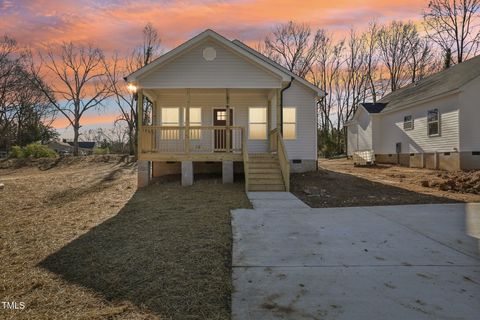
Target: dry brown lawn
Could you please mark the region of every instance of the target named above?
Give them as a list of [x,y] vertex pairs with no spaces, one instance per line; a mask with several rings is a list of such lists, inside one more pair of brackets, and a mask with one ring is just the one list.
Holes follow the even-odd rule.
[[480,202],[480,194],[462,193],[451,190],[442,190],[424,185],[426,180],[435,180],[444,175],[450,175],[443,171],[412,168],[390,165],[380,165],[372,167],[354,167],[351,160],[343,159],[330,160],[322,159],[319,162],[319,171],[302,174],[296,174],[292,176],[292,182],[291,191],[312,207],[334,207],[357,206],[391,205],[463,202]]
[[200,180],[193,187],[182,188],[177,181],[161,183],[136,191],[136,166],[111,160],[107,162],[99,159],[42,166],[43,171],[34,166],[0,170],[0,181],[6,184],[0,192],[0,300],[27,304],[23,311],[0,310],[0,318],[7,319],[230,319],[231,268],[231,244],[230,209],[250,206],[241,184],[223,185],[216,179]]

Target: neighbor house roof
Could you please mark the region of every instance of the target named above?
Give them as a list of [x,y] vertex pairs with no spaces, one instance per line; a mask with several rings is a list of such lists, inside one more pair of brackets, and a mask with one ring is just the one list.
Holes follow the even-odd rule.
[[291,81],[292,77],[316,92],[319,96],[323,96],[326,94],[321,89],[304,79],[295,75],[287,69],[283,67],[237,40],[231,41],[210,29],[208,29],[156,59],[147,65],[137,70],[126,77],[125,80],[129,82],[134,82],[154,68],[174,59],[179,54],[190,48],[201,41],[209,37],[220,42],[222,44],[252,61],[261,67],[280,77],[285,82]]
[[441,96],[445,94],[452,93],[458,90],[463,86],[472,80],[480,76],[480,55],[425,78],[415,83],[410,84],[387,95],[378,101],[379,103],[386,104],[386,107],[380,112],[385,113],[406,106],[412,105],[418,102]]
[[[93,149],[95,146],[95,142],[89,142],[79,141],[78,143],[78,147],[84,149]],[[71,146],[75,145],[74,144],[74,142],[66,142]]]
[[385,108],[387,104],[385,103],[362,103],[362,105],[368,113],[374,114],[379,113]]

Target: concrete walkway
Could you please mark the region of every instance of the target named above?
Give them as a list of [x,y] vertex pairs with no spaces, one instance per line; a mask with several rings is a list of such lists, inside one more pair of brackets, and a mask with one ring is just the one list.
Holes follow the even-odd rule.
[[270,209],[275,208],[279,209],[284,208],[311,208],[291,193],[289,192],[247,192],[247,196],[255,209]]
[[233,254],[233,272],[234,292],[232,298],[232,319],[440,319],[479,319],[480,309],[480,262],[479,249],[480,227],[480,204],[452,204],[314,209],[303,206],[292,206],[298,199],[282,194],[280,208],[269,202],[279,195],[250,193],[255,210],[234,210],[232,223],[234,239]]

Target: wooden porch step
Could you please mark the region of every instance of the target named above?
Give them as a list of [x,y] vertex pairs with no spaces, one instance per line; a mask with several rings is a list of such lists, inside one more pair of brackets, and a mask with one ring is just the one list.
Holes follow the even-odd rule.
[[249,172],[250,174],[263,173],[267,174],[272,173],[277,173],[281,175],[281,171],[279,167],[260,168],[255,168],[249,167]]
[[271,172],[267,173],[263,172],[255,172],[250,173],[250,178],[253,179],[283,179],[283,177],[280,171],[274,171],[276,172]]
[[249,165],[249,169],[258,168],[279,168],[279,166],[278,162],[250,162]]
[[274,179],[257,178],[253,178],[251,177],[249,181],[250,185],[275,185],[280,184],[278,185],[283,185],[283,179],[274,178]]
[[277,185],[262,185],[258,184],[256,185],[250,185],[249,187],[249,191],[285,191],[285,187],[283,184]]
[[263,153],[265,154],[249,154],[248,169],[248,191],[285,191],[285,187],[279,160],[277,154]]
[[249,161],[251,163],[278,163],[278,159],[274,158],[270,158],[262,157],[257,159],[253,158],[250,158]]

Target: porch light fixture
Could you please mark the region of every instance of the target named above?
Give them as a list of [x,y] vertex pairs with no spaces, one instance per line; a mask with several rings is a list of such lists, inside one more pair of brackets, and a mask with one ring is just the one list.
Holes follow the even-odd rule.
[[128,83],[127,88],[128,92],[133,95],[133,96],[136,101],[138,96],[137,93],[137,86],[132,83]]
[[127,85],[127,89],[130,93],[135,94],[137,92],[137,88],[134,84],[130,83]]

